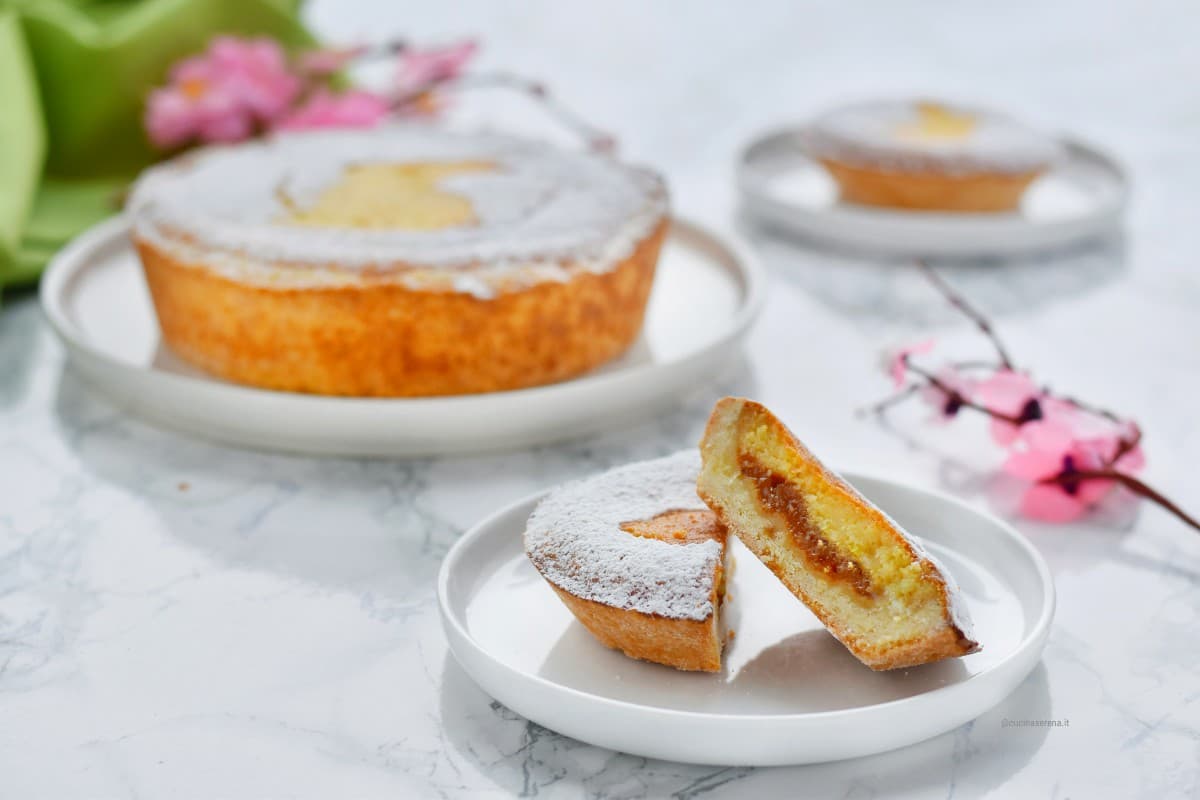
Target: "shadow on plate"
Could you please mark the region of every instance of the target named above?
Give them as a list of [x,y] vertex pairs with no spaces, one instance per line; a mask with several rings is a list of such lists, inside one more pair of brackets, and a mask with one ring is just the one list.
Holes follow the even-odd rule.
[[[737,224],[774,277],[803,289],[834,310],[847,316],[863,316],[917,325],[941,324],[961,319],[913,268],[913,259],[905,257],[875,257],[832,248],[755,222],[742,214]],[[962,259],[938,258],[927,260],[961,292],[993,314],[1000,316],[1020,314],[1083,295],[1117,279],[1126,268],[1126,248],[1123,235],[1115,231],[1110,237],[1051,252],[1019,257]]]
[[689,798],[775,796],[804,786],[804,796],[821,797],[844,796],[943,795],[951,785],[963,796],[983,796],[1023,770],[1042,747],[1051,729],[1006,727],[1004,720],[1054,719],[1045,669],[1040,664],[1013,693],[980,718],[939,737],[888,753],[841,762],[796,767],[760,768],[687,765],[618,753],[557,734],[518,715],[482,692],[448,654],[441,680],[440,714],[444,736],[459,758],[508,793],[531,797],[548,786],[567,794],[586,796],[636,796]]
[[880,703],[916,696],[966,679],[970,674],[958,658],[910,669],[875,672],[867,669],[839,642],[824,629],[815,629],[798,633],[765,649],[742,667],[729,681],[731,687],[771,698],[778,703],[785,702],[789,706],[801,705],[809,711],[829,711]]
[[912,697],[968,678],[970,674],[960,660],[950,660],[907,670],[873,672],[863,665],[824,628],[804,630],[768,646],[739,667],[736,657],[727,652],[726,670],[735,669],[732,674],[685,673],[660,665],[634,661],[602,646],[577,622],[573,621],[547,655],[538,673],[545,680],[623,701],[684,711],[775,714],[831,711]]

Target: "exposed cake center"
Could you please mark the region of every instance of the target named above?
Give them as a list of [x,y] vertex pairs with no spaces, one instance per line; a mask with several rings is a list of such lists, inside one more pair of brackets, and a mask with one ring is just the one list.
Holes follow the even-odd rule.
[[800,491],[783,476],[768,467],[752,454],[741,451],[738,456],[739,467],[743,473],[754,481],[757,495],[762,506],[782,518],[795,544],[800,548],[809,564],[834,579],[845,581],[857,592],[867,598],[875,595],[870,578],[857,560],[841,552],[834,544],[823,537],[809,518],[808,507]]
[[706,510],[674,510],[661,513],[649,519],[621,523],[620,527],[623,531],[639,537],[655,539],[672,544],[683,544],[700,543],[711,540],[721,541],[725,538],[723,527],[713,512]]
[[303,226],[367,229],[391,229],[425,231],[474,225],[479,221],[470,198],[442,187],[443,181],[456,175],[496,171],[493,161],[459,161],[399,162],[376,162],[347,165],[339,179],[323,189],[311,205],[302,208],[285,196],[281,197],[289,209],[282,219],[284,223]]
[[896,130],[898,136],[905,139],[931,141],[949,141],[962,140],[970,137],[976,127],[977,121],[974,115],[956,111],[936,103],[919,103],[916,108],[918,117],[913,121],[900,124]]

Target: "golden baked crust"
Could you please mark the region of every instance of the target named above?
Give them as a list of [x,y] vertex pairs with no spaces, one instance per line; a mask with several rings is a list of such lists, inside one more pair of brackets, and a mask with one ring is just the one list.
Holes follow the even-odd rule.
[[667,224],[664,220],[631,254],[606,273],[579,271],[568,282],[543,282],[484,300],[465,293],[410,289],[384,276],[350,285],[276,288],[230,279],[201,263],[182,263],[149,240],[134,237],[166,343],[185,361],[231,381],[272,389],[334,395],[403,397],[463,394],[517,389],[567,379],[592,369],[622,354],[638,336]]
[[[689,671],[720,671],[723,642],[718,614],[724,594],[724,559],[717,558],[711,581],[710,603],[713,610],[705,619],[678,619],[614,606],[577,596],[547,578],[548,583],[571,612],[600,642],[633,658],[657,663]],[[614,535],[630,535],[662,541],[668,546],[684,546],[712,540],[724,547],[726,531],[715,515],[709,510],[669,510],[647,520],[632,520],[620,526],[624,533],[614,532]],[[538,559],[532,560],[540,572],[543,566]]]
[[603,644],[633,658],[665,665],[687,671],[720,672],[722,641],[715,614],[707,620],[672,619],[614,607],[578,597],[551,583],[551,587],[575,617]]
[[1014,173],[975,171],[956,173],[929,171],[895,171],[881,167],[850,163],[826,157],[819,160],[838,183],[841,197],[846,202],[864,205],[929,211],[990,212],[1012,211],[1017,207],[1026,189],[1045,169]]
[[736,536],[786,585],[859,660],[876,671],[911,666],[974,652],[980,648],[962,629],[963,619],[954,610],[947,581],[933,561],[917,549],[889,518],[821,464],[774,415],[759,403],[739,398],[724,398],[715,406],[700,446],[703,462],[697,492]]

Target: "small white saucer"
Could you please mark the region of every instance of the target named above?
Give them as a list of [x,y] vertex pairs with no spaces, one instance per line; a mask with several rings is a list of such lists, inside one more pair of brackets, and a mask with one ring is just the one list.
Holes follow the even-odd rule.
[[735,357],[763,298],[763,278],[751,255],[735,241],[689,221],[674,220],[663,250],[641,337],[624,357],[576,380],[524,390],[475,395],[405,399],[340,398],[261,390],[232,384],[185,365],[162,345],[153,306],[123,218],[115,218],[88,231],[57,254],[41,280],[41,301],[48,318],[67,347],[74,365],[117,404],[154,422],[231,444],[317,454],[412,456],[515,448],[588,434],[649,416],[713,380]]
[[1055,609],[1050,571],[1036,550],[1011,527],[952,498],[876,478],[850,474],[846,478],[924,542],[960,583],[983,651],[969,656],[906,670],[874,673],[851,656],[741,543],[731,539],[737,564],[729,585],[731,622],[737,636],[727,647],[721,674],[688,673],[628,658],[599,644],[570,614],[524,556],[522,539],[525,523],[541,494],[519,501],[478,524],[455,544],[442,563],[438,586],[439,606],[451,651],[470,676],[493,697],[536,723],[583,741],[640,756],[706,764],[755,765],[799,764],[853,758],[916,743],[954,728],[982,714],[1005,698],[1038,663]]
[[1065,161],[1032,183],[1016,213],[948,213],[880,209],[839,202],[836,184],[821,165],[807,157],[802,146],[803,129],[788,129],[767,134],[748,144],[739,161],[737,181],[747,215],[771,226],[810,240],[854,250],[901,256],[1005,256],[1052,249],[1113,234],[1119,227],[1128,196],[1128,180],[1119,162],[1092,146],[1069,139],[1060,140],[1067,153]]

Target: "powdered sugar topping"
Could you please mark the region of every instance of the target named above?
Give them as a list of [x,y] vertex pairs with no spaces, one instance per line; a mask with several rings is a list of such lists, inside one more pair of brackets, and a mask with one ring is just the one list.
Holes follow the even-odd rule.
[[[948,172],[979,170],[1002,172],[1024,172],[1044,168],[1061,158],[1064,149],[1057,141],[1005,115],[977,108],[910,101],[863,102],[834,110],[818,118],[806,129],[805,148],[814,156],[900,169],[933,168]],[[971,122],[961,136],[906,136],[902,131],[919,125],[921,106],[933,106],[942,114],[961,117]]]
[[[461,134],[413,125],[391,125],[369,130],[294,133],[235,146],[208,148],[148,170],[136,185],[129,204],[136,235],[190,257],[202,256],[222,272],[263,283],[291,286],[308,282],[306,266],[336,267],[344,276],[320,275],[318,283],[355,282],[354,272],[377,275],[399,269],[415,287],[487,295],[501,289],[518,272],[520,285],[547,279],[565,279],[564,268],[603,272],[622,260],[663,220],[667,206],[665,189],[657,175],[592,154],[557,150],[545,144],[491,134]],[[471,223],[433,230],[347,228],[280,224],[290,202],[304,207],[355,164],[478,161],[493,163],[494,169],[448,175],[438,185],[469,200],[476,218]]]
[[633,535],[618,527],[623,523],[650,519],[666,511],[707,509],[696,493],[696,480],[700,466],[699,452],[690,449],[667,457],[620,467],[595,477],[562,485],[541,501],[530,518],[525,533],[525,551],[546,579],[576,596],[618,608],[676,619],[706,620],[714,611],[712,597],[714,572],[723,550],[717,541],[677,544]]

